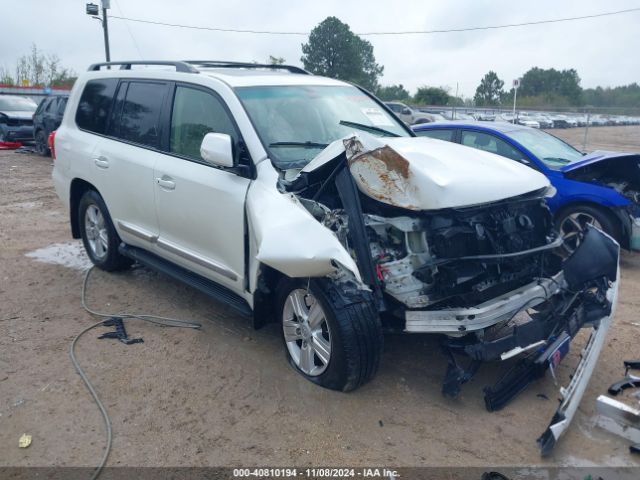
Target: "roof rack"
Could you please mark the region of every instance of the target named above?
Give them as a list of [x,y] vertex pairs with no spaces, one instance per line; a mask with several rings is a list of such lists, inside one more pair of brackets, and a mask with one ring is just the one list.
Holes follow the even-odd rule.
[[103,62],[90,65],[88,71],[97,71],[101,70],[101,67],[114,66],[120,66],[120,70],[131,70],[131,65],[152,65],[173,66],[176,68],[176,72],[193,73],[199,73],[199,71],[187,62],[177,61],[115,61],[113,62]]
[[257,69],[261,69],[282,70],[289,71],[290,73],[310,75],[312,74],[303,68],[291,65],[277,64],[265,64],[241,62],[212,60],[185,60],[184,63],[206,68],[234,68]]

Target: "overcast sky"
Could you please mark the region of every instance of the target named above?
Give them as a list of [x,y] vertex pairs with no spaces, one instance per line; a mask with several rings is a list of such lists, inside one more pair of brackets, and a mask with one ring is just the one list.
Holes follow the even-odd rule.
[[[401,83],[411,91],[422,85],[447,86],[453,94],[458,81],[461,95],[472,96],[483,75],[492,68],[510,86],[512,80],[534,66],[545,68],[575,68],[582,79],[582,87],[613,86],[639,81],[640,11],[620,15],[562,23],[484,31],[423,35],[369,36],[377,61],[385,67],[382,85]],[[531,2],[508,0],[424,0],[420,1],[346,0],[283,1],[269,0],[111,0],[111,15],[209,27],[307,32],[328,16],[336,16],[350,25],[354,32],[426,30],[494,25],[587,15],[640,7],[640,0],[538,0]],[[14,72],[16,59],[34,43],[46,53],[56,53],[65,65],[81,73],[90,63],[105,60],[101,24],[85,14],[85,0],[0,0],[0,64]],[[112,59],[217,59],[243,61],[266,61],[269,55],[284,57],[290,64],[300,64],[301,44],[307,40],[306,36],[223,33],[157,26],[112,19],[110,25]]]

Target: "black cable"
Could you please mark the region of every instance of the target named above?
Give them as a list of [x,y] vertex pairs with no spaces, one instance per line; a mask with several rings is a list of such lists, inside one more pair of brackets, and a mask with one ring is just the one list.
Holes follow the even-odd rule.
[[[104,319],[81,331],[73,340],[70,346],[69,354],[71,361],[99,409],[104,421],[107,439],[102,459],[89,480],[97,479],[105,465],[111,449],[112,441],[112,430],[111,421],[107,411],[90,381],[76,358],[75,349],[77,343],[84,334],[97,327],[103,325]],[[152,323],[161,326],[168,327],[201,329],[201,323],[185,321],[172,318],[153,315],[124,313],[112,314],[96,311],[87,306],[86,301],[86,292],[89,277],[94,268],[93,266],[86,271],[82,285],[81,302],[84,309],[89,313],[95,316],[106,318],[117,317],[124,319],[136,319]]]
[[[640,11],[640,7],[622,10],[581,16],[542,20],[511,24],[496,25],[473,27],[430,30],[404,31],[371,32],[355,33],[360,36],[399,35],[429,34],[462,32],[519,27],[581,20],[630,13]],[[140,19],[112,15],[108,17],[114,19],[118,19],[141,23],[190,29],[216,31],[230,33],[260,34],[277,35],[289,35],[308,36],[310,32],[282,31],[273,31],[209,27],[168,23],[164,22]]]

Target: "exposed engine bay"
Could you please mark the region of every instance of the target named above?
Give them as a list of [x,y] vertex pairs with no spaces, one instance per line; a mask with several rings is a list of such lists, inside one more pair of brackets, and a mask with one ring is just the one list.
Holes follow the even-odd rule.
[[632,202],[636,203],[640,203],[640,156],[636,155],[627,155],[608,159],[569,171],[565,174],[567,178],[574,180],[592,183],[612,188]]
[[[343,140],[344,149],[329,145],[330,156],[321,154],[300,172],[281,176],[279,188],[293,196],[322,225],[330,230],[357,264],[363,285],[373,292],[384,319],[399,320],[405,332],[442,334],[442,348],[449,361],[442,388],[444,394],[455,397],[483,362],[519,357],[520,361],[493,386],[484,389],[487,410],[499,410],[534,381],[556,368],[569,349],[570,342],[582,328],[591,328],[591,335],[570,384],[561,390],[561,404],[546,431],[538,440],[543,455],[548,455],[572,419],[596,362],[615,308],[618,286],[618,244],[610,237],[589,225],[579,246],[569,255],[561,247],[564,243],[555,230],[545,199],[549,183],[532,174],[527,183],[506,185],[503,178],[495,185],[505,191],[512,187],[517,194],[506,196],[489,189],[474,191],[474,175],[457,174],[451,167],[421,155],[403,139],[365,140],[364,144],[358,136]],[[459,154],[480,155],[475,162],[482,163],[484,153],[462,147]],[[495,177],[515,163],[508,160],[495,170]],[[525,319],[516,319],[517,314],[526,312]],[[434,149],[447,142],[434,142]]]

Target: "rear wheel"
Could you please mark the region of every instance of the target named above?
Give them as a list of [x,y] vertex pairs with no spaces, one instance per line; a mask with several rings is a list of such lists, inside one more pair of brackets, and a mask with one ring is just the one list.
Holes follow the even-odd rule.
[[588,205],[577,205],[564,210],[556,217],[556,227],[564,240],[563,247],[567,253],[571,253],[579,246],[582,239],[582,235],[587,225],[591,225],[603,231],[617,240],[619,236],[617,226],[609,214],[602,210],[596,207]]
[[370,293],[354,289],[350,292],[343,290],[327,279],[313,280],[309,282],[286,279],[278,288],[278,309],[289,362],[300,374],[313,383],[333,390],[350,391],[364,384],[374,376],[379,365],[383,342],[381,327],[377,311],[374,307]]
[[93,264],[105,271],[115,271],[128,268],[132,262],[129,258],[120,254],[118,250],[120,239],[114,227],[105,204],[101,196],[95,190],[88,190],[83,195],[79,203],[78,216],[81,235],[86,252]]
[[35,147],[38,154],[46,157],[50,155],[50,151],[47,143],[47,139],[44,130],[38,130],[35,135]]

